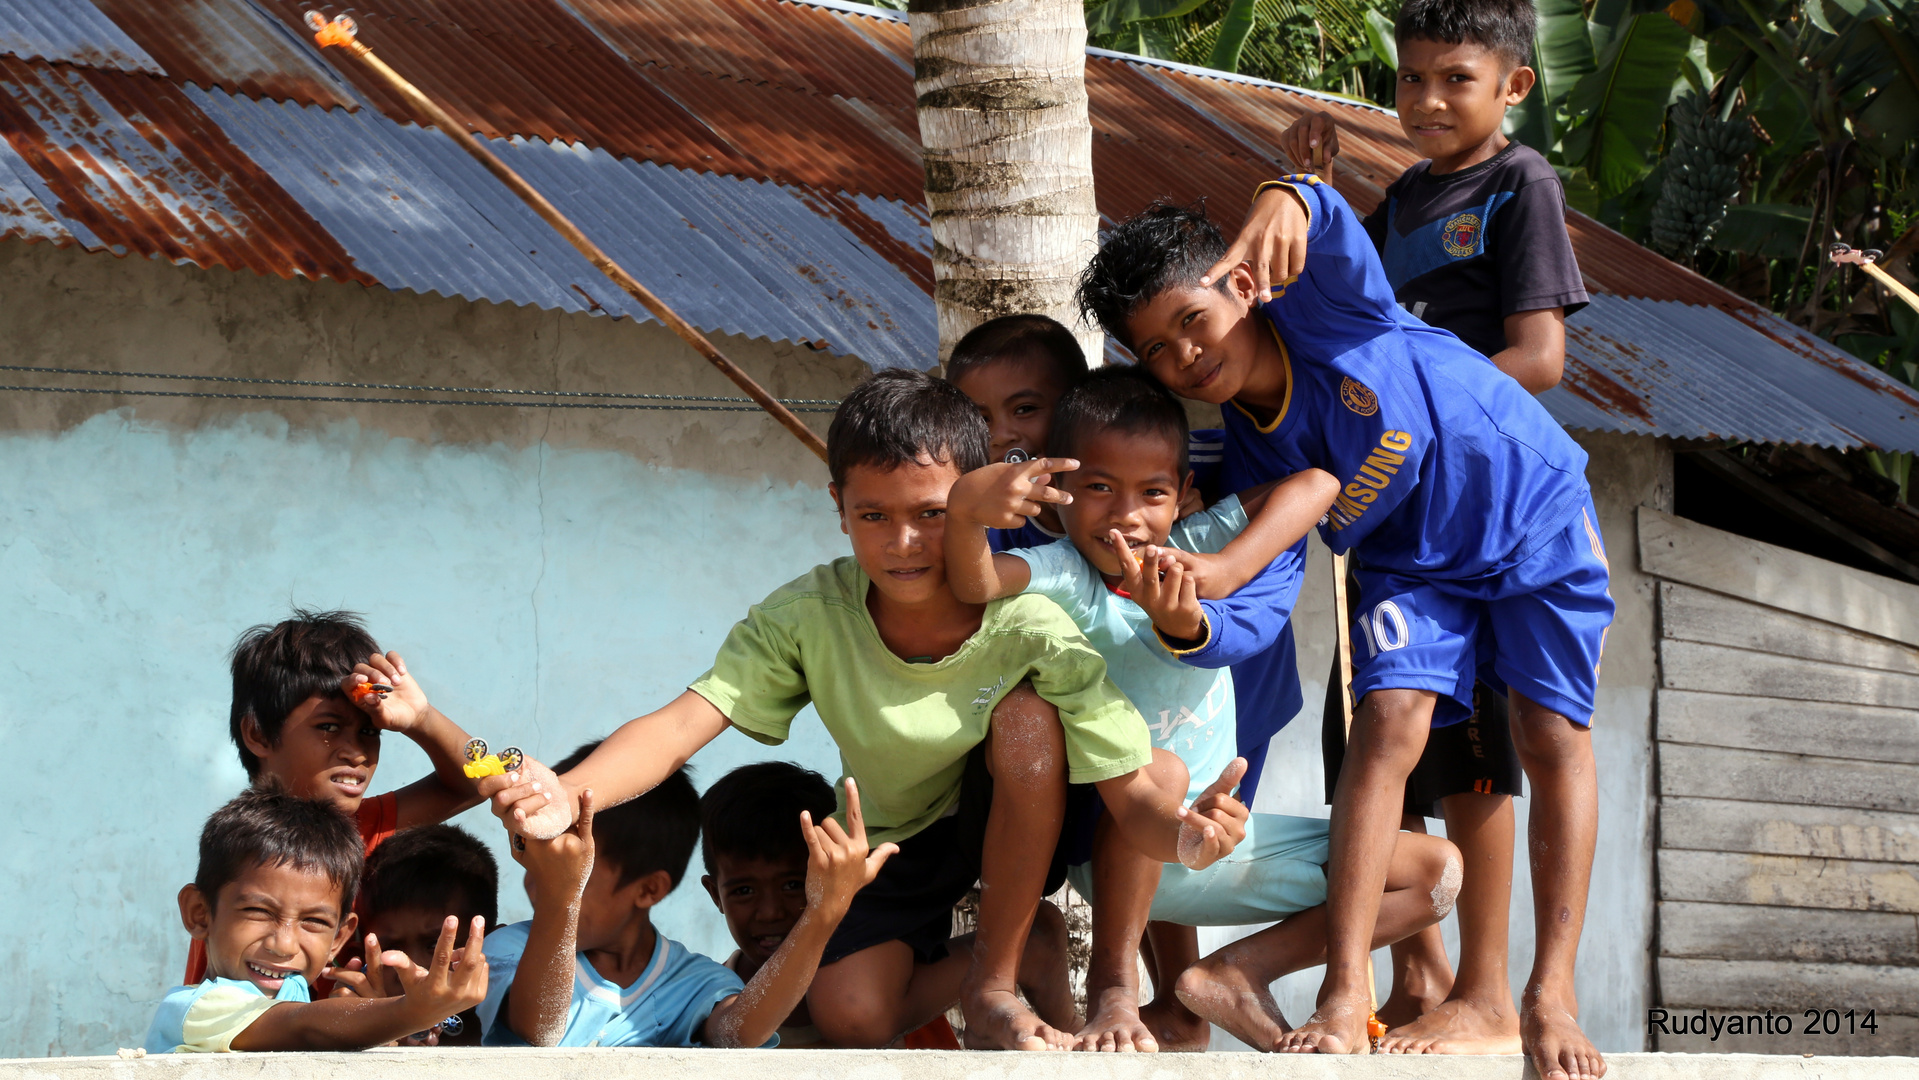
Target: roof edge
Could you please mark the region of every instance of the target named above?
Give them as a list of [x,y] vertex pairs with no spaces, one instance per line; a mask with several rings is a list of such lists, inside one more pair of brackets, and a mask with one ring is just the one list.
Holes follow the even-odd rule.
[[[1371,102],[1231,72],[1227,72],[1174,61],[1089,46],[1085,50],[1088,56],[1158,67],[1200,77],[1284,91],[1338,104],[1394,115],[1395,111]],[[885,19],[898,22],[908,22],[906,13],[845,0],[778,0],[787,3],[816,7],[843,13]]]

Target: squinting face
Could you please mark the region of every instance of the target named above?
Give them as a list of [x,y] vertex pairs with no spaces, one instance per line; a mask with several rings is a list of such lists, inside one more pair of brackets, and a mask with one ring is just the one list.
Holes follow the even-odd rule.
[[298,973],[311,985],[354,931],[355,917],[343,909],[341,887],[321,872],[282,865],[255,865],[221,888],[210,913],[192,885],[182,892],[182,914],[190,933],[205,938],[209,975],[251,982],[269,997],[277,994],[287,977]]
[[1535,81],[1532,69],[1523,66],[1508,73],[1499,54],[1477,43],[1452,44],[1413,39],[1400,43],[1396,104],[1402,127],[1420,154],[1445,167],[1481,148],[1500,131],[1506,109],[1521,102]]
[[730,933],[745,958],[756,968],[768,961],[806,909],[806,859],[772,860],[715,854],[715,874],[702,880],[723,914]]
[[1133,552],[1150,545],[1164,545],[1177,516],[1185,481],[1178,474],[1178,450],[1163,433],[1104,432],[1084,441],[1075,449],[1082,466],[1055,481],[1074,496],[1072,504],[1060,506],[1060,517],[1074,546],[1104,575],[1117,579],[1121,574],[1121,560],[1110,533],[1116,529]]
[[379,762],[380,730],[369,717],[342,697],[316,695],[303,702],[285,719],[278,746],[267,747],[253,732],[247,735],[248,748],[261,760],[261,774],[275,779],[292,795],[331,802],[350,815],[357,811]]
[[1249,271],[1241,264],[1215,287],[1178,286],[1162,291],[1129,316],[1125,324],[1132,353],[1163,384],[1179,396],[1214,404],[1225,404],[1241,391],[1253,366],[1259,343],[1257,335],[1268,332],[1266,321],[1247,317],[1257,295]]
[[911,606],[934,600],[948,592],[943,545],[948,494],[961,471],[949,461],[935,462],[925,459],[888,470],[858,465],[849,468],[843,485],[830,485],[840,508],[842,530],[849,536],[854,555],[879,592],[892,602]]
[[1042,457],[1051,427],[1054,405],[1066,389],[1053,373],[1053,366],[1040,359],[1024,354],[1006,357],[971,369],[953,383],[978,406],[989,427],[991,439],[990,450],[992,461],[1003,461],[1008,451],[1018,448],[1030,458]]

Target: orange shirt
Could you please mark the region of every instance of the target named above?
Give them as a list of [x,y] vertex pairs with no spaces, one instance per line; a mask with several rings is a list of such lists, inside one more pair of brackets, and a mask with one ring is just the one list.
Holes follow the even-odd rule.
[[[390,792],[380,796],[363,800],[356,814],[356,823],[365,847],[365,854],[370,857],[378,846],[397,831],[397,794]],[[192,939],[183,984],[190,985],[204,981],[207,970],[207,959],[204,939]],[[356,898],[354,910],[365,920],[366,913],[363,907],[366,894],[363,889]],[[316,987],[313,992],[316,999],[324,996]]]

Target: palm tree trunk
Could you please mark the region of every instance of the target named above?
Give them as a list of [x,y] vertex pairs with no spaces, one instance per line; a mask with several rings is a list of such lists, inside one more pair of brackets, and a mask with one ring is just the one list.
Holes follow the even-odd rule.
[[1013,313],[1044,313],[1075,329],[1091,363],[1098,363],[1104,343],[1100,333],[1081,324],[1071,299],[1077,275],[1096,249],[1098,220],[1091,166],[1091,136],[1084,80],[1086,35],[1082,0],[908,0],[915,59],[915,87],[933,240],[941,361],[965,332],[990,318]]

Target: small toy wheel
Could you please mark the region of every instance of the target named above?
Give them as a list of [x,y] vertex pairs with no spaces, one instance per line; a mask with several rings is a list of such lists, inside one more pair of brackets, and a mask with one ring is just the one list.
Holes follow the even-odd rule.
[[524,760],[523,752],[517,746],[509,746],[501,751],[498,757],[502,765],[507,772],[517,771],[521,766]]
[[487,755],[488,749],[486,742],[482,739],[476,738],[470,740],[465,744],[464,751],[466,761],[470,763],[478,763]]
[[1003,459],[1006,464],[1019,464],[1024,463],[1030,460],[1030,456],[1022,449],[1016,447],[1008,450]]
[[438,1026],[443,1035],[456,1037],[461,1034],[465,1023],[458,1014],[447,1017]]
[[310,10],[305,13],[304,20],[309,29],[317,32],[323,29],[327,23],[326,18],[317,11]]

